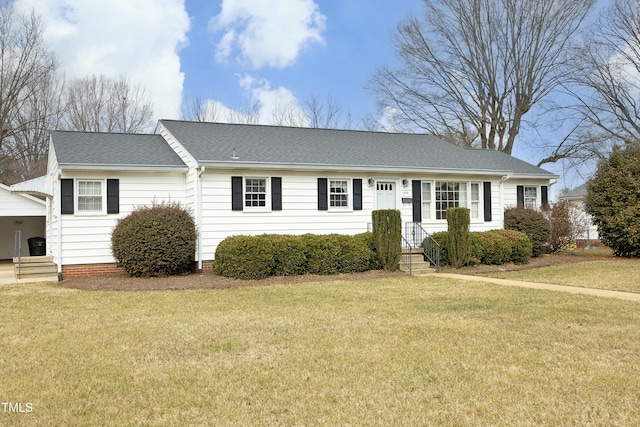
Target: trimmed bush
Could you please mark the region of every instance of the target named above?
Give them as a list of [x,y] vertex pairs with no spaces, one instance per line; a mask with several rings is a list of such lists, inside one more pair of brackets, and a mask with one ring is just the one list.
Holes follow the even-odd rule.
[[272,276],[275,269],[276,262],[273,256],[274,251],[269,238],[264,235],[258,236],[244,236],[240,235],[226,238],[219,244],[216,250],[214,266],[214,273],[218,274],[223,276],[246,280],[255,279],[263,279]]
[[[467,257],[464,266],[474,266],[480,264],[483,254],[483,249],[482,242],[476,232],[469,233],[468,240],[469,244]],[[448,243],[448,232],[443,231],[434,233],[430,236],[440,245],[440,265],[450,265]]]
[[481,264],[494,265],[501,265],[510,261],[511,257],[511,246],[508,238],[502,235],[496,230],[479,233],[477,234],[483,246],[483,254],[481,260]]
[[522,232],[528,236],[532,245],[532,256],[536,257],[540,255],[549,241],[550,235],[550,223],[541,212],[531,209],[520,207],[505,209],[504,220],[504,229],[513,230]]
[[516,264],[527,264],[532,256],[532,247],[530,239],[526,234],[512,230],[496,230],[491,232],[497,233],[506,238],[510,245],[511,249],[510,261]]
[[379,257],[380,263],[386,271],[394,271],[398,269],[402,250],[402,228],[401,215],[399,210],[391,209],[386,210],[376,210],[372,212],[373,233],[374,243]]
[[368,268],[363,271],[374,270],[378,270],[382,268],[377,253],[374,243],[373,236],[373,232],[365,232],[358,234],[354,235],[353,238],[357,243],[357,244],[367,248],[369,255],[368,264]]
[[446,216],[448,227],[447,243],[448,251],[448,256],[450,264],[455,268],[459,268],[467,264],[469,248],[469,239],[470,211],[466,208],[448,208]]
[[129,276],[163,276],[187,273],[191,271],[195,257],[197,235],[194,221],[189,211],[177,203],[166,203],[162,203],[136,209],[127,216],[118,220],[111,237],[111,243],[112,253],[117,262]]
[[372,233],[364,233],[354,236],[334,234],[324,235],[305,234],[300,236],[267,234],[256,236],[232,236],[222,241],[216,250],[214,266],[214,272],[219,275],[241,279],[262,279],[272,276],[289,276],[307,273],[325,275],[366,271],[377,267],[377,255],[373,252]]

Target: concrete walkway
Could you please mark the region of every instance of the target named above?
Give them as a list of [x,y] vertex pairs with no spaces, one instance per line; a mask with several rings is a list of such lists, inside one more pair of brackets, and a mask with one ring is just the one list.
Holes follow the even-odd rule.
[[14,275],[14,267],[12,262],[8,261],[2,261],[0,264],[0,285],[15,284],[25,283],[44,282],[57,282],[57,276],[48,276],[33,278],[17,279]]
[[511,286],[527,288],[565,292],[575,294],[579,294],[609,298],[613,298],[632,301],[640,302],[640,293],[635,293],[607,290],[551,284],[529,282],[469,275],[448,273],[433,273],[430,275],[440,277],[461,280],[496,284],[504,286]]

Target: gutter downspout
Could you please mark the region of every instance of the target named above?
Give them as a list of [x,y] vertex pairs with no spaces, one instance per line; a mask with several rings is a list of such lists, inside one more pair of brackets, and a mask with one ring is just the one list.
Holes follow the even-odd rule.
[[[58,282],[62,282],[63,278],[62,273],[62,227],[61,206],[61,202],[59,201],[55,205],[53,209],[56,213],[57,229],[57,259],[58,257],[57,270]],[[58,171],[56,179],[56,188],[53,189],[52,193],[55,195],[56,191],[60,191],[61,185],[61,173],[62,172]],[[52,203],[55,198],[55,196],[52,199]],[[61,197],[61,194],[58,196]]]
[[197,241],[197,270],[200,275],[203,271],[202,262],[202,244],[201,229],[202,215],[201,210],[202,202],[201,204],[202,192],[202,183],[201,176],[205,171],[207,167],[201,165],[197,174],[196,183],[196,195],[195,199],[196,219]]
[[511,178],[511,175],[505,175],[500,178],[500,185],[499,189],[500,201],[502,220],[503,224],[503,229],[504,227],[504,213],[505,209],[504,202],[504,182],[505,182]]

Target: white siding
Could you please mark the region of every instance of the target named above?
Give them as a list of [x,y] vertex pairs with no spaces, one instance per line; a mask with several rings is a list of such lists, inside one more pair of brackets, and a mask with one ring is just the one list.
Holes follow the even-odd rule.
[[45,208],[45,202],[34,197],[21,194],[12,194],[7,186],[0,184],[0,217],[31,216],[35,216],[44,217],[46,213]]
[[[414,221],[412,203],[402,203],[402,198],[411,198],[411,180],[424,180],[428,181],[443,180],[479,182],[491,181],[492,221],[484,221],[482,195],[480,201],[480,218],[471,223],[472,232],[503,228],[503,215],[504,207],[501,203],[501,189],[499,177],[491,177],[454,175],[445,177],[441,176],[409,176],[403,177],[396,175],[330,172],[261,171],[257,170],[215,171],[208,169],[202,176],[202,222],[200,227],[203,260],[213,259],[218,244],[228,236],[237,235],[255,235],[267,233],[292,234],[302,234],[306,233],[323,234],[335,233],[346,234],[354,234],[367,231],[371,220],[371,213],[376,207],[376,185],[368,186],[368,178],[372,177],[376,181],[390,181],[396,183],[396,208],[400,210],[403,223]],[[246,208],[242,211],[232,211],[231,206],[231,176],[258,177],[282,177],[282,211],[251,211]],[[325,178],[362,179],[363,201],[363,209],[359,211],[318,210],[317,201],[317,181],[318,177]],[[431,220],[422,225],[430,233],[447,230],[446,220]],[[407,186],[401,186],[405,177]]]
[[[110,173],[84,173],[64,174],[61,178],[90,179],[119,179],[120,213],[107,215],[83,215],[76,213],[72,215],[61,215],[62,221],[62,249],[64,265],[75,264],[107,263],[114,262],[111,252],[110,243],[111,233],[118,219],[124,217],[137,207],[170,201],[185,204],[185,173]],[[53,203],[60,204],[59,197]],[[59,187],[55,193],[59,195]]]

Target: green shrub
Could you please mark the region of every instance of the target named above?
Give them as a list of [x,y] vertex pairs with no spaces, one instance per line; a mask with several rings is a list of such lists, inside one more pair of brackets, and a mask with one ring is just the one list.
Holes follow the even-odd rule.
[[587,196],[585,202],[586,210],[592,217],[603,243],[610,247],[615,255],[620,256],[640,257],[640,178],[640,144],[630,144],[622,148],[614,148],[609,158],[599,164],[595,176],[587,185]]
[[373,233],[374,243],[379,257],[380,263],[385,270],[390,271],[394,271],[398,269],[402,250],[401,248],[402,240],[402,228],[401,215],[399,210],[390,209],[388,210],[376,210],[372,212]]
[[448,208],[446,216],[448,227],[447,243],[449,263],[455,268],[459,268],[467,264],[469,248],[469,237],[470,211],[466,208]]
[[118,220],[111,237],[111,245],[112,253],[117,262],[129,276],[162,276],[187,273],[191,271],[195,256],[197,234],[194,221],[189,211],[177,203],[155,203],[150,206],[138,208],[125,217]]
[[[480,264],[483,254],[483,249],[482,242],[478,236],[479,233],[474,232],[469,233],[468,240],[469,244],[467,257],[464,266],[474,266]],[[430,236],[440,245],[440,265],[450,265],[448,245],[448,232],[444,231],[434,233]]]
[[511,245],[507,237],[500,234],[498,230],[493,230],[480,233],[476,233],[480,240],[483,248],[483,252],[481,260],[481,264],[494,265],[501,265],[510,261],[511,257]]
[[357,244],[367,248],[369,256],[368,261],[368,268],[363,271],[374,270],[378,270],[382,268],[376,250],[374,243],[373,236],[373,232],[365,232],[358,234],[354,235],[353,238],[357,243]]
[[305,253],[307,261],[308,274],[328,275],[339,274],[339,264],[340,246],[335,234],[325,235],[320,235],[306,234],[302,236],[305,244]]
[[278,276],[292,276],[304,274],[307,270],[307,261],[305,251],[305,245],[303,240],[300,236],[290,235],[280,235],[273,234],[264,236],[269,240],[273,253],[274,265],[271,275]]
[[506,238],[510,245],[511,249],[510,261],[516,264],[527,264],[532,256],[532,246],[529,237],[524,233],[512,230],[496,230],[491,232],[497,233]]
[[275,270],[276,262],[274,258],[274,252],[269,235],[253,236],[247,236],[239,235],[229,237],[223,240],[218,246],[215,253],[214,272],[219,275],[245,280],[254,279],[263,279],[272,276]]
[[364,233],[354,236],[334,234],[326,235],[305,234],[301,236],[268,234],[256,236],[232,236],[222,241],[215,252],[214,273],[221,275],[241,279],[261,279],[273,276],[292,276],[306,273],[324,275],[358,272],[379,268],[377,262],[377,254],[373,253],[372,233]]
[[504,222],[504,229],[519,231],[525,233],[530,239],[532,246],[532,256],[536,257],[540,255],[549,241],[550,235],[550,223],[541,212],[531,209],[520,207],[505,209]]

